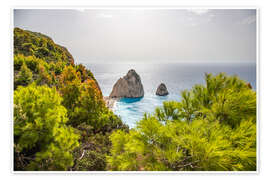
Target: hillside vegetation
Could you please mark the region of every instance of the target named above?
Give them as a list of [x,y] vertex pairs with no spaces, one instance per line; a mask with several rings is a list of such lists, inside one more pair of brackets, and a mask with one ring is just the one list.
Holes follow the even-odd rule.
[[112,113],[105,105],[102,94],[98,84],[90,70],[86,69],[82,64],[75,65],[72,56],[65,48],[54,43],[52,39],[42,34],[15,28],[14,31],[14,141],[14,170],[105,170],[106,166],[106,156],[109,152],[110,146],[109,136],[113,130],[117,129],[128,130],[128,127],[122,123],[121,119]]
[[91,71],[81,64],[75,64],[72,55],[63,47],[54,43],[52,39],[42,34],[15,28],[14,33],[14,170],[20,171],[33,170],[55,171],[59,170],[80,171],[100,171],[104,170],[129,171],[255,171],[257,167],[256,146],[256,92],[244,81],[235,76],[228,76],[223,73],[215,75],[205,73],[205,85],[195,85],[192,89],[181,92],[181,101],[165,101],[162,107],[157,107],[154,113],[150,114],[146,113],[143,119],[139,121],[134,129],[130,129],[111,111],[106,107],[99,85]]

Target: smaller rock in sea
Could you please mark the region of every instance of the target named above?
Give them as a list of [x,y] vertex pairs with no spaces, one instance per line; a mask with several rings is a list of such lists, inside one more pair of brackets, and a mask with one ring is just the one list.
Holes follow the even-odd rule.
[[161,83],[158,87],[156,91],[156,95],[161,96],[165,96],[169,94],[169,93],[165,84],[163,83]]

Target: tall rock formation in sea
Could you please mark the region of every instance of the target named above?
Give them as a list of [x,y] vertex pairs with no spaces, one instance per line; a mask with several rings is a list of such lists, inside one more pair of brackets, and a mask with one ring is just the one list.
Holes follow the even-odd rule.
[[156,91],[156,95],[161,96],[165,96],[169,94],[169,93],[165,84],[163,83],[161,83],[158,87]]
[[114,85],[111,93],[109,97],[112,98],[124,98],[122,97],[129,98],[139,98],[144,96],[144,91],[140,76],[138,75],[134,69],[132,69],[128,71],[128,73],[124,77],[119,79]]

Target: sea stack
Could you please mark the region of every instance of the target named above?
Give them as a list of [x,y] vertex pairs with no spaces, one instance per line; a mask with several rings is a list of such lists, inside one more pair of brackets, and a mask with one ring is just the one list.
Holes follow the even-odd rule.
[[112,98],[139,98],[144,96],[144,91],[140,76],[138,75],[134,69],[132,69],[128,71],[128,73],[122,78],[121,78],[114,84],[113,89],[109,97]]
[[164,83],[161,83],[158,87],[156,91],[156,95],[161,96],[165,96],[169,94],[166,86]]

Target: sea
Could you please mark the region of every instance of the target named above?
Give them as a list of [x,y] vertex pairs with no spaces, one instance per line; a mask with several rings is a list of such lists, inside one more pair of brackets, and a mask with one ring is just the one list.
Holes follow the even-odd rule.
[[[237,75],[242,79],[250,83],[253,89],[256,90],[256,63],[183,63],[151,64],[147,63],[125,64],[108,64],[85,64],[93,73],[98,82],[104,96],[109,96],[112,90],[113,86],[119,78],[125,76],[129,69],[133,69],[140,75],[144,90],[144,97],[132,99],[128,98],[124,98],[116,102],[113,109],[114,113],[121,117],[121,118],[130,128],[134,128],[139,120],[143,117],[144,113],[153,113],[156,107],[162,106],[163,102],[172,100],[179,101],[181,100],[181,96],[180,92],[187,89],[188,90],[192,88],[196,84],[205,84],[204,75],[206,73],[218,74],[216,73],[224,72],[229,75]],[[160,83],[165,83],[170,94],[166,96],[159,96],[155,95],[156,89]]]

